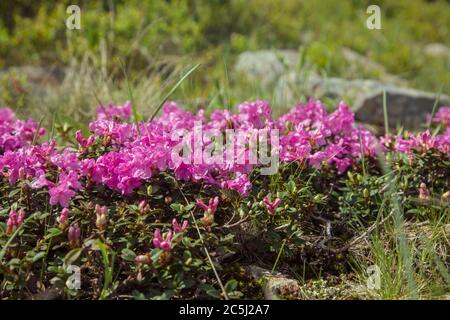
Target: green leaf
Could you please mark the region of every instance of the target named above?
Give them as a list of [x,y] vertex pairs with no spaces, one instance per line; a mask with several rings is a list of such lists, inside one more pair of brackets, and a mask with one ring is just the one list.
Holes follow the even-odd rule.
[[177,203],[172,203],[170,206],[172,210],[177,211],[175,212],[180,213],[182,212],[184,207],[181,204]]
[[121,256],[123,260],[130,261],[134,261],[136,256],[136,254],[131,250],[127,248],[124,248],[121,253],[122,253]]
[[289,193],[291,193],[291,194],[295,192],[296,190],[296,186],[294,181],[292,180],[290,180],[287,184],[286,186]]
[[153,262],[158,261],[160,256],[163,252],[163,250],[158,249],[154,249],[153,251],[152,249],[152,253],[151,256]]
[[189,75],[195,71],[200,65],[201,64],[197,64],[194,66],[184,74],[181,78],[163,99],[153,113],[149,120],[150,123],[152,121],[168,99],[176,90]]
[[8,196],[9,198],[13,197],[18,193],[20,192],[20,189],[12,189],[14,190],[10,191]]
[[202,290],[207,294],[212,297],[219,299],[221,298],[219,291],[217,290],[212,286],[208,284],[202,284],[198,287]]
[[144,294],[136,290],[133,290],[132,292],[132,296],[134,300],[147,300],[147,299]]
[[45,239],[48,239],[56,237],[62,234],[62,231],[60,229],[56,228],[51,228],[47,231],[49,232],[45,235]]
[[21,260],[17,258],[14,258],[10,260],[9,259],[8,266],[19,265],[20,265]]
[[237,280],[233,279],[230,280],[226,283],[224,287],[226,292],[228,292],[235,291],[238,285],[238,284]]
[[32,258],[32,262],[34,263],[39,260],[46,256],[46,252],[44,251],[38,253]]
[[70,265],[74,263],[79,257],[81,254],[83,250],[83,248],[76,248],[67,253],[63,260],[64,265]]

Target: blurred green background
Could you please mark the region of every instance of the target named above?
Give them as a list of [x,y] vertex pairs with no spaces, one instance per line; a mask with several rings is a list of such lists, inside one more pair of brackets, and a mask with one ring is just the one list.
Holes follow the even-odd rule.
[[[448,56],[431,57],[423,53],[427,44],[436,43],[450,47],[450,1],[401,0],[391,1],[347,0],[343,1],[327,0],[318,1],[298,0],[273,1],[269,0],[197,0],[155,1],[151,0],[57,1],[43,1],[9,0],[0,2],[0,68],[9,76],[0,78],[0,102],[32,115],[56,111],[76,121],[83,119],[97,103],[120,102],[131,97],[142,114],[149,113],[186,70],[196,63],[203,64],[176,92],[173,97],[192,107],[230,106],[239,101],[258,97],[271,99],[271,91],[254,83],[250,84],[234,73],[232,67],[240,53],[251,50],[270,49],[293,49],[299,51],[299,66],[325,76],[352,79],[366,78],[377,79],[381,76],[377,70],[361,68],[344,58],[341,49],[347,48],[383,66],[388,73],[406,80],[409,87],[435,92],[439,91],[448,92],[450,81],[450,66]],[[64,68],[66,76],[62,86],[58,85],[55,94],[46,95],[39,101],[27,94],[27,84],[16,71],[15,66],[39,66],[50,69]],[[370,30],[366,28],[366,7],[374,3],[381,7],[382,30]],[[66,9],[72,3],[81,7],[81,30],[68,30],[65,25]]]

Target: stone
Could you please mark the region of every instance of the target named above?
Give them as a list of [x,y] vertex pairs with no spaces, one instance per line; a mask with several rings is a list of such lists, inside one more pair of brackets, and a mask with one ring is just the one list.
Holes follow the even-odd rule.
[[252,265],[247,268],[247,272],[252,276],[257,279],[264,279],[265,281],[263,288],[265,300],[280,300],[287,296],[297,297],[300,289],[300,283],[296,280],[290,279],[283,275],[279,273],[275,273],[273,274],[269,271],[263,268],[256,266]]
[[[323,100],[331,100],[336,103],[342,100],[347,103],[355,114],[355,120],[376,126],[384,127],[383,101],[383,91],[386,91],[389,123],[390,127],[402,126],[406,129],[417,129],[427,121],[427,115],[431,113],[437,95],[434,93],[404,88],[375,80],[363,79],[348,80],[339,78],[322,78],[313,74],[307,77],[295,72],[289,72],[280,78],[275,91],[274,99],[287,105],[295,103],[301,96],[311,96]],[[450,105],[450,98],[442,93],[437,106]]]
[[346,47],[341,48],[341,53],[344,59],[348,62],[349,66],[347,72],[350,74],[361,74],[361,70],[365,74],[376,75],[379,80],[387,83],[394,84],[402,86],[406,86],[408,83],[407,81],[397,76],[388,73],[384,66],[372,60],[366,56]]
[[298,53],[294,50],[262,50],[260,51],[247,51],[240,54],[237,58],[235,66],[235,73],[240,76],[244,76],[247,80],[261,83],[263,87],[267,87],[275,82],[283,74],[288,70],[296,66],[298,59]]
[[439,43],[430,43],[425,46],[423,50],[425,54],[426,55],[430,57],[443,57],[450,58],[450,50],[446,45]]
[[[405,88],[408,83],[401,78],[388,74],[383,66],[348,48],[343,48],[341,53],[344,58],[358,68],[363,68],[368,73],[375,72],[380,80],[362,79],[323,78],[315,73],[304,70],[294,70],[298,60],[298,53],[293,50],[286,50],[274,51],[268,50],[243,52],[237,59],[235,70],[236,74],[244,76],[250,81],[260,83],[264,89],[274,85],[273,105],[290,107],[303,97],[311,96],[323,100],[327,103],[336,103],[342,100],[347,103],[356,114],[356,120],[384,129],[383,100],[383,91],[386,91],[387,99],[389,126],[393,128],[399,126],[410,130],[418,128],[426,123],[426,116],[431,113],[437,94]],[[429,44],[424,49],[431,55],[443,55],[448,53],[448,48],[441,44]],[[444,94],[440,96],[439,106],[450,104],[449,97]]]
[[[409,89],[404,89],[393,87],[385,87],[387,109],[389,124],[390,128],[402,127],[409,130],[416,129],[425,124],[427,120],[427,115],[431,114],[437,95],[432,93]],[[355,103],[356,120],[376,126],[380,127],[384,127],[383,96],[383,90],[378,91],[363,97]],[[441,95],[438,103],[438,107],[450,104],[449,96]]]

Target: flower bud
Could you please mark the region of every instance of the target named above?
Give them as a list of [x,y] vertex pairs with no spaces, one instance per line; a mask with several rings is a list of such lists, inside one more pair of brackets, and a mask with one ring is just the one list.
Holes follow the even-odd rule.
[[22,207],[19,211],[17,223],[18,227],[19,226],[22,224],[23,224],[25,217],[25,213],[23,208]]
[[80,246],[80,239],[81,231],[79,226],[77,222],[69,227],[68,234],[68,236],[69,244],[71,248],[75,248]]
[[145,254],[143,255],[139,255],[135,257],[135,262],[139,264],[144,264],[148,265],[152,263],[151,258],[149,254]]
[[430,193],[425,183],[422,182],[420,185],[419,190],[419,199],[424,200],[428,200],[430,197]]
[[59,217],[57,219],[60,225],[60,228],[62,228],[67,224],[69,217],[69,209],[67,208],[63,208],[61,212]]
[[23,209],[24,208],[20,209],[18,214],[15,210],[11,210],[6,224],[6,234],[9,235],[13,233],[24,221],[25,214]]
[[138,206],[138,211],[139,215],[144,215],[148,213],[150,211],[150,207],[148,203],[144,200],[141,200]]
[[108,220],[109,216],[108,215],[108,210],[106,206],[101,206],[97,204],[95,207],[95,211],[97,216],[96,219],[96,227],[100,230],[104,230],[106,227]]

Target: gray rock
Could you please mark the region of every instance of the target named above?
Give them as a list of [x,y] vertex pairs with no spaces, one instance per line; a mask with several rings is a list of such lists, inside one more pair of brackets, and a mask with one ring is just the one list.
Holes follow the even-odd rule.
[[243,53],[238,56],[235,66],[235,73],[240,76],[243,76],[250,81],[256,81],[266,87],[273,83],[284,73],[295,66],[298,60],[298,53],[294,50],[279,50],[275,51],[269,50],[263,50],[259,51],[248,51]]
[[[393,87],[385,87],[386,93],[386,99],[389,127],[393,128],[400,126],[406,129],[415,129],[425,124],[427,115],[431,114],[436,98],[436,94],[410,89],[404,89]],[[384,127],[383,98],[383,90],[365,96],[356,103],[356,120],[380,127]],[[445,95],[441,95],[438,104],[439,107],[450,103],[449,97]]]
[[[337,101],[344,100],[356,114],[356,120],[377,126],[384,127],[383,102],[383,91],[386,91],[389,122],[390,128],[399,125],[407,129],[415,129],[426,122],[426,115],[431,113],[436,98],[436,94],[417,90],[406,89],[374,80],[363,79],[349,80],[338,78],[323,78],[313,75],[306,79],[297,73],[291,72],[281,77],[277,85],[275,96],[278,100],[293,104],[301,93],[320,99],[331,99]],[[442,94],[437,106],[450,105],[450,99],[447,95]]]
[[424,52],[427,56],[432,57],[445,57],[450,58],[450,50],[446,45],[439,43],[429,43],[431,44],[427,44],[424,48]]
[[[343,100],[348,103],[356,114],[356,120],[377,126],[384,127],[383,105],[383,91],[386,91],[389,120],[389,125],[393,127],[400,125],[407,129],[415,129],[425,123],[427,114],[431,113],[436,97],[433,93],[403,88],[408,84],[404,79],[388,74],[383,66],[372,61],[366,57],[347,48],[342,48],[342,56],[358,68],[363,68],[368,72],[375,72],[381,80],[358,79],[350,80],[338,78],[323,78],[314,73],[303,70],[299,71],[293,71],[298,61],[298,53],[293,50],[286,50],[274,51],[268,50],[245,52],[239,55],[235,67],[235,73],[246,78],[251,81],[261,84],[263,88],[268,88],[274,83],[275,89],[273,96],[274,105],[285,106],[291,106],[302,97],[311,96],[325,100],[331,99],[336,102]],[[424,49],[430,55],[446,55],[450,53],[447,47],[441,44],[429,44]],[[439,106],[450,103],[449,96],[441,95]]]
[[247,272],[252,276],[257,279],[264,279],[265,283],[263,288],[264,294],[265,299],[270,300],[282,300],[281,293],[297,295],[300,289],[300,285],[298,281],[290,279],[279,273],[271,274],[271,272],[267,270],[257,266],[252,265],[247,268]]
[[349,64],[347,72],[350,74],[360,74],[363,70],[364,74],[375,75],[380,81],[402,86],[406,86],[407,82],[406,80],[391,74],[389,74],[384,66],[372,60],[366,56],[359,53],[349,48],[343,47],[341,51],[343,57]]

